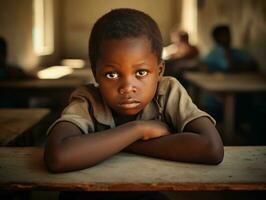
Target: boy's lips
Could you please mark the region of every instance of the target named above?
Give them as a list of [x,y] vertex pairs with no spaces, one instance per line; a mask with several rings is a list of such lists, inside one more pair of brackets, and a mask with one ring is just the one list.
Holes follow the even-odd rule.
[[129,101],[124,101],[118,104],[118,108],[119,107],[123,109],[132,109],[138,107],[140,104],[140,102],[135,100],[127,100]]

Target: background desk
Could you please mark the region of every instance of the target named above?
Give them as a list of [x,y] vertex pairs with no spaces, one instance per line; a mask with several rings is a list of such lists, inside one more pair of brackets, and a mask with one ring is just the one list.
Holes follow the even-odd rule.
[[25,93],[30,92],[37,92],[39,96],[43,94],[40,93],[47,90],[53,92],[51,91],[57,90],[56,93],[59,90],[72,90],[81,85],[86,83],[87,82],[83,79],[65,79],[61,78],[63,79],[54,79],[50,80],[44,79],[21,80],[13,81],[0,81],[0,89],[6,92],[11,92],[14,90]]
[[24,132],[28,130],[36,124],[50,112],[49,109],[0,109],[0,145],[6,145],[11,142],[13,141],[20,135]]
[[10,81],[0,81],[0,88],[1,92],[0,97],[1,99],[5,99],[7,100],[16,98],[20,101],[27,102],[32,98],[47,98],[58,104],[58,108],[64,108],[68,102],[69,97],[71,93],[78,87],[87,83],[84,79],[65,79],[61,78],[63,79],[48,80],[34,79],[30,80]]
[[[266,93],[266,77],[262,75],[254,73],[227,74],[222,74],[195,72],[186,72],[185,75],[185,79],[188,80],[191,86],[196,88],[199,90],[205,91],[224,96],[224,128],[225,138],[230,141],[232,133],[235,133],[234,126],[235,94],[240,93]],[[192,94],[196,100],[198,95],[198,94]]]
[[216,166],[182,163],[174,162],[130,154],[121,153],[98,165],[90,168],[74,172],[55,174],[50,173],[45,169],[43,161],[43,149],[35,147],[18,148],[10,147],[0,147],[0,189],[29,190],[73,190],[96,191],[150,191],[159,190],[192,191],[247,190],[266,190],[266,146],[262,147],[225,147],[225,159],[220,165]]

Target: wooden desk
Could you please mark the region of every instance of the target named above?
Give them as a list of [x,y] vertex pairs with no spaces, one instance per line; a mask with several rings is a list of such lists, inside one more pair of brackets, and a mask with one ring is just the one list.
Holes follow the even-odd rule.
[[43,149],[36,147],[17,148],[9,147],[0,147],[0,189],[11,190],[73,190],[96,191],[153,191],[158,190],[187,191],[210,191],[233,190],[266,190],[266,146],[262,147],[225,147],[225,159],[220,165],[216,166],[193,164],[173,162],[164,160],[130,154],[121,153],[98,165],[90,168],[74,172],[55,174],[49,173],[44,166],[43,159]]
[[77,79],[65,79],[61,78],[63,79],[50,79],[52,80],[44,79],[35,79],[27,80],[7,81],[0,81],[0,87],[1,91],[3,89],[36,89],[40,90],[41,89],[57,89],[68,88],[72,89],[78,87],[78,86],[87,83],[82,79],[83,80]]
[[19,98],[23,102],[28,102],[32,97],[43,98],[48,98],[53,100],[53,102],[58,102],[58,107],[64,108],[68,102],[68,99],[71,93],[78,87],[87,83],[84,79],[65,79],[61,78],[63,79],[47,80],[35,79],[31,80],[9,81],[0,81],[0,89],[1,91],[0,98],[6,101],[10,99]]
[[17,138],[20,135],[24,132],[28,130],[36,124],[44,117],[50,112],[49,109],[0,109],[0,145],[6,145]]
[[211,73],[193,72],[187,72],[184,77],[192,86],[197,88],[200,90],[207,91],[212,93],[216,93],[223,96],[225,104],[224,113],[224,130],[225,136],[229,141],[234,131],[234,121],[235,99],[235,94],[248,92],[251,93],[266,93],[266,77],[262,75],[254,73],[227,74],[215,73],[209,74]]

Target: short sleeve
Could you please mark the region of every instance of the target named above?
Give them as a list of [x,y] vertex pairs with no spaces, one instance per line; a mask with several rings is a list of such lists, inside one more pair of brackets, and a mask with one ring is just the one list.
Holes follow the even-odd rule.
[[95,129],[93,121],[91,116],[89,112],[89,107],[88,103],[85,98],[80,98],[73,101],[66,107],[62,113],[61,117],[52,124],[49,128],[47,132],[47,134],[49,134],[53,127],[58,123],[64,121],[70,122],[77,126],[84,134],[87,134],[95,131]]
[[204,116],[210,119],[214,124],[216,123],[214,119],[207,113],[201,110],[194,104],[184,88],[183,87],[176,79],[169,79],[168,91],[168,95],[165,98],[166,103],[165,106],[165,114],[166,116],[173,126],[178,132],[183,132],[184,129],[187,124],[193,120]]

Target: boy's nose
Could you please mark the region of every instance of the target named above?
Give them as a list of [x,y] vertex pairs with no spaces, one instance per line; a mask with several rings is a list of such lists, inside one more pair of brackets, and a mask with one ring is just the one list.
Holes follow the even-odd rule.
[[136,93],[137,90],[135,86],[130,82],[126,81],[125,83],[124,81],[124,84],[120,86],[119,91],[119,93],[123,95],[125,94]]
[[119,91],[119,93],[123,95],[126,94],[132,93],[136,93],[136,89],[132,87],[133,88],[126,87],[128,88],[121,88]]

